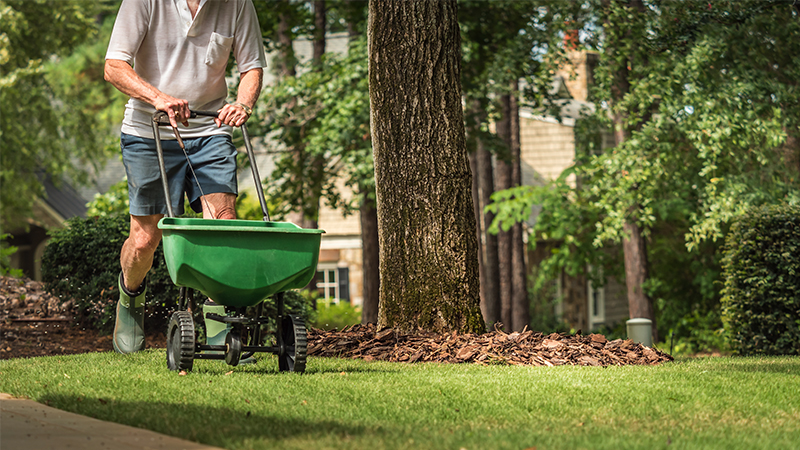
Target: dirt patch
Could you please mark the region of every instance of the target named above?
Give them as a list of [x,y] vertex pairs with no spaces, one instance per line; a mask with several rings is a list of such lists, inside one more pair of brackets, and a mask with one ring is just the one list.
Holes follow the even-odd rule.
[[[337,357],[412,363],[422,362],[529,365],[538,366],[575,365],[593,366],[657,364],[672,360],[672,356],[627,340],[608,340],[600,334],[587,335],[545,334],[532,331],[517,333],[492,332],[481,335],[467,334],[461,335],[405,334],[389,329],[378,331],[374,325],[358,325],[339,331],[308,330],[309,356]],[[64,301],[48,294],[42,284],[31,280],[0,277],[0,359],[74,354],[112,350],[111,336],[78,326],[73,318],[71,301]],[[160,331],[146,336],[147,348],[166,348],[165,334]]]
[[[96,330],[83,328],[74,321],[73,302],[61,300],[47,293],[41,283],[23,278],[0,277],[0,359],[75,354],[112,350],[111,336],[101,334]],[[146,337],[147,348],[165,348],[166,339],[163,332],[156,332]]]

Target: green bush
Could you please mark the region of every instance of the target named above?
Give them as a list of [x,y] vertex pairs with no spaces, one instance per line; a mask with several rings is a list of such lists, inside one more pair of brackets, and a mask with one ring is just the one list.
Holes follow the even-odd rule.
[[[42,275],[48,291],[62,298],[74,300],[79,320],[83,325],[106,332],[113,330],[116,304],[119,297],[118,279],[120,271],[119,255],[123,244],[129,233],[129,216],[114,215],[84,219],[75,218],[68,221],[66,227],[53,232],[42,259]],[[154,330],[165,330],[171,313],[176,309],[181,290],[171,282],[163,254],[163,247],[159,246],[155,254],[153,266],[148,275],[147,284],[145,328],[148,333]],[[308,319],[313,313],[309,298],[291,291],[285,294],[285,312]],[[273,318],[278,314],[274,299],[266,299],[264,315]],[[205,299],[200,293],[195,293],[196,304],[201,305]],[[200,308],[196,308],[196,320],[201,322]],[[275,329],[274,320],[266,326],[270,331]],[[246,314],[256,313],[253,307]]]
[[724,273],[723,306],[723,320],[731,340],[731,348],[739,354],[795,355],[800,354],[800,208],[795,206],[773,206],[756,209],[736,222],[726,239],[725,254],[722,264]]
[[346,301],[339,301],[337,304],[330,300],[318,300],[317,304],[316,317],[310,322],[313,327],[325,330],[342,330],[344,327],[360,323],[361,321],[361,308],[352,305]]
[[8,244],[4,241],[11,236],[7,234],[0,234],[0,276],[10,276],[15,278],[19,278],[23,276],[23,270],[11,268],[10,261],[13,254],[17,252],[18,248],[14,246],[6,245]]
[[[126,215],[86,218],[74,218],[69,220],[66,227],[52,232],[42,259],[42,277],[49,292],[62,298],[70,298],[74,300],[78,317],[82,324],[109,333],[113,328],[116,304],[119,297],[118,279],[120,271],[119,255],[123,244],[128,236],[130,218]],[[180,290],[172,284],[164,263],[163,252],[160,246],[155,255],[153,269],[149,273],[145,324],[146,330],[165,329],[170,312],[174,309]]]

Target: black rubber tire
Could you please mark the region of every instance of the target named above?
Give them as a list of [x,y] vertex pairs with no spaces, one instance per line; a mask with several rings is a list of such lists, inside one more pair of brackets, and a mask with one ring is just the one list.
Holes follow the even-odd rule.
[[279,356],[279,370],[284,371],[300,373],[304,372],[306,367],[307,353],[307,333],[303,319],[296,316],[284,316],[282,319],[282,332],[278,344],[283,350]]
[[240,360],[242,352],[242,342],[238,332],[230,331],[226,337],[226,343],[225,360],[227,364],[233,366],[237,366]]
[[192,371],[195,349],[195,336],[194,323],[190,312],[186,311],[177,311],[172,314],[168,327],[167,336],[167,365],[170,370],[179,371]]

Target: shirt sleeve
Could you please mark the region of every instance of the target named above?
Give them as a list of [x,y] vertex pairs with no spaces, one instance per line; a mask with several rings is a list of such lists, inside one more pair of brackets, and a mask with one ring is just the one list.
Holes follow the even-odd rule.
[[234,37],[234,57],[237,63],[238,72],[243,73],[253,69],[267,67],[266,58],[263,48],[262,40],[263,40],[257,16],[252,0],[243,0],[237,19]]
[[105,59],[123,60],[133,67],[134,60],[141,44],[147,32],[151,10],[149,0],[123,0],[116,18]]

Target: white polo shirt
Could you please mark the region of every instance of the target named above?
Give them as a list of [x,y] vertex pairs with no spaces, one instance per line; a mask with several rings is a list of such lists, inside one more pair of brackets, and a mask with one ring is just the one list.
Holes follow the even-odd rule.
[[[202,0],[193,20],[186,0],[123,0],[114,27],[105,59],[121,60],[130,64],[141,78],[168,95],[188,101],[190,109],[216,111],[223,107],[228,93],[225,77],[227,62],[232,50],[240,73],[266,66],[261,33],[252,0]],[[155,107],[145,102],[131,98],[127,104],[121,132],[147,138],[153,138],[151,122]],[[189,128],[179,124],[180,135],[187,138],[231,133],[231,128],[224,125],[219,129],[211,118],[190,119]],[[170,129],[166,127],[161,134],[162,138],[174,137]]]

